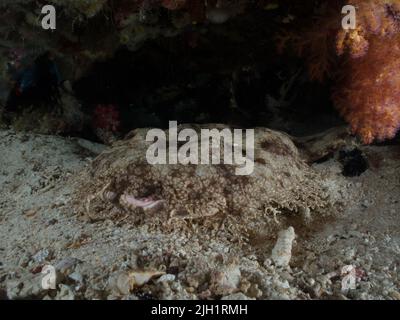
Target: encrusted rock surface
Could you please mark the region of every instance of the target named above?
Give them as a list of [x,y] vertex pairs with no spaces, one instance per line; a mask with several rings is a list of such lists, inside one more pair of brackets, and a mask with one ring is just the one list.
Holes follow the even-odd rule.
[[[245,237],[250,233],[257,233],[261,230],[266,231],[283,216],[295,215],[305,211],[310,211],[311,215],[328,214],[335,205],[329,197],[329,190],[323,184],[323,178],[305,163],[289,136],[279,132],[258,128],[255,132],[254,159],[254,170],[252,174],[241,176],[235,175],[235,168],[243,165],[181,165],[149,165],[145,158],[147,150],[152,143],[145,140],[147,129],[138,129],[131,133],[130,138],[115,144],[112,148],[95,159],[91,166],[82,176],[82,182],[76,193],[78,212],[85,214],[91,219],[125,219],[141,224],[145,223],[159,225],[166,230],[190,225],[194,228],[203,227],[224,229],[233,238],[241,236]],[[211,125],[194,127],[198,130],[214,127]],[[220,124],[219,129],[227,128]],[[179,130],[188,127],[182,125]]]

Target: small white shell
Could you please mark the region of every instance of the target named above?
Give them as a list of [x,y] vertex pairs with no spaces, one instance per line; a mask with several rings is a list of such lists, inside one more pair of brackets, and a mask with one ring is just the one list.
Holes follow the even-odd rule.
[[140,287],[144,285],[154,278],[156,278],[164,275],[166,272],[156,271],[146,271],[134,270],[129,272],[123,271],[118,273],[111,277],[110,280],[109,285],[112,290],[119,295],[128,295],[134,288]]

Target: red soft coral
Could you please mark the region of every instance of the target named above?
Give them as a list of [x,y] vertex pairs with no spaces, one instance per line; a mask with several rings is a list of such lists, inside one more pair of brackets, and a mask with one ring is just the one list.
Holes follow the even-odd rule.
[[161,5],[165,8],[169,10],[177,10],[182,8],[185,4],[186,0],[161,0]]
[[334,45],[336,37],[340,29],[341,7],[339,1],[333,1],[332,5],[319,8],[318,12],[313,13],[312,17],[306,21],[302,20],[288,27],[288,31],[281,31],[277,37],[277,51],[281,53],[288,48],[293,49],[298,56],[305,59],[309,75],[312,80],[323,81],[326,77],[330,75],[337,58]]
[[106,131],[115,133],[119,131],[120,125],[120,114],[118,109],[115,105],[109,104],[111,105],[104,105],[100,104],[96,106],[94,111],[93,124],[94,128],[102,129]]

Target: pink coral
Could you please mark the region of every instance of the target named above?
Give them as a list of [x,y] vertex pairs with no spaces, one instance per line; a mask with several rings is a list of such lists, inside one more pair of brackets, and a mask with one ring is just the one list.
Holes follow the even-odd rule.
[[114,105],[111,104],[107,105],[100,104],[96,106],[94,111],[93,122],[94,127],[102,129],[111,132],[117,132],[120,127],[120,114],[118,108]]

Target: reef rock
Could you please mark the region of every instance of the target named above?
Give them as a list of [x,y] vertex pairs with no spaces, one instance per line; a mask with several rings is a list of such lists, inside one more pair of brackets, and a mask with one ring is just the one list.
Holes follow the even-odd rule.
[[[221,164],[217,165],[151,165],[146,160],[146,152],[152,143],[146,141],[146,129],[138,129],[132,132],[127,139],[118,142],[98,156],[89,168],[78,177],[75,207],[77,211],[91,220],[104,219],[122,219],[126,223],[145,224],[166,230],[176,230],[182,228],[193,230],[218,229],[240,237],[253,232],[267,232],[282,215],[296,214],[305,209],[310,210],[311,215],[328,212],[332,205],[328,191],[324,189],[322,177],[306,164],[289,136],[283,133],[257,127],[255,131],[254,156],[254,170],[251,175],[243,176],[235,175],[236,165]],[[201,128],[228,128],[222,125],[205,125],[201,126],[179,126],[179,130],[190,127],[198,132]]]

